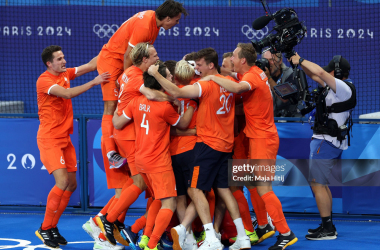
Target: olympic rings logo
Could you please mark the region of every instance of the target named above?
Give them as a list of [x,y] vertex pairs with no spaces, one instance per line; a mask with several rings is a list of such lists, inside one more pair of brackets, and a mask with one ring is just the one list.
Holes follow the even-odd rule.
[[251,26],[245,25],[241,28],[242,33],[249,39],[252,40],[250,39],[256,38],[260,40],[260,39],[264,38],[265,35],[268,34],[269,30],[267,26],[264,28],[260,30],[255,30],[250,27]]
[[103,38],[106,37],[110,38],[117,30],[119,27],[118,25],[114,24],[111,25],[107,24],[102,25],[98,24],[95,24],[93,27],[93,32],[98,35],[99,38]]

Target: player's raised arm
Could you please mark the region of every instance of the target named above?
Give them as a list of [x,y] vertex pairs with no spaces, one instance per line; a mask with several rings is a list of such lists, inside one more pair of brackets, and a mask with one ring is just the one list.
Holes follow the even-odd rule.
[[76,75],[77,77],[82,75],[96,70],[97,68],[97,61],[98,55],[91,60],[91,61],[86,64],[82,65],[77,68],[77,72]]

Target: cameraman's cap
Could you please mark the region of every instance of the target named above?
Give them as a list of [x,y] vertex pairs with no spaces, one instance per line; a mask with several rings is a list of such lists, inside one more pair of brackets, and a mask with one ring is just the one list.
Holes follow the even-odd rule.
[[[349,63],[345,58],[341,57],[339,65],[339,68],[345,73],[349,73],[351,68]],[[327,66],[324,66],[323,69],[327,72],[331,72],[335,70],[335,63],[333,59],[332,59]]]

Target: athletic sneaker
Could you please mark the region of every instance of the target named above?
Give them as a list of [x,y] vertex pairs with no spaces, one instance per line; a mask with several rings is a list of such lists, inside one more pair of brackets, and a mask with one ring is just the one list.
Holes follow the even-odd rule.
[[115,152],[114,151],[111,155],[110,153],[109,161],[110,169],[116,168],[120,168],[122,166],[127,163],[127,159],[122,157],[119,153]]
[[291,231],[289,236],[285,236],[281,234],[280,233],[277,237],[277,241],[274,245],[269,248],[269,250],[282,250],[291,245],[292,245],[298,241],[298,239],[292,231]]
[[330,230],[329,230],[325,228],[321,227],[322,228],[318,231],[314,233],[306,235],[305,238],[309,240],[332,240],[337,238],[336,234],[334,229]]
[[173,250],[182,250],[183,245],[186,237],[186,228],[182,225],[181,224],[177,226],[172,228],[171,230],[171,234],[173,241]]
[[261,242],[268,238],[273,236],[275,233],[274,229],[268,224],[264,227],[266,228],[261,229],[258,227],[257,226],[256,233],[259,239],[256,244]]
[[[320,229],[321,231],[322,226],[322,222],[319,227],[315,229],[308,229],[308,234],[312,234],[318,232]],[[333,227],[334,232],[335,230],[335,235],[338,236],[338,233],[334,224],[332,225]]]
[[223,245],[217,238],[212,238],[214,239],[209,240],[206,238],[198,249],[199,250],[223,250],[224,246]]
[[[113,235],[114,233],[114,238],[121,244],[125,246],[129,246],[129,242],[124,239],[121,234],[121,232],[125,229],[125,225],[117,220],[116,220],[114,224]],[[136,249],[132,247],[133,250],[135,250]]]
[[101,229],[97,226],[93,220],[92,216],[86,223],[82,225],[82,227],[89,235],[89,236],[95,240],[97,239],[99,234],[101,231]]
[[149,240],[149,237],[145,235],[142,235],[139,241],[138,240],[138,245],[141,249],[145,249],[145,248],[148,244]]
[[237,238],[236,242],[228,248],[230,249],[228,250],[232,250],[247,249],[251,249],[251,245],[250,238],[248,236],[244,236],[246,237]]
[[94,244],[93,250],[124,250],[125,248],[124,246],[116,245],[115,246],[111,244],[107,241],[104,241],[96,240]]
[[151,249],[147,246],[142,250],[163,250],[163,249],[160,245],[159,243],[158,243],[155,248]]
[[113,223],[109,222],[106,218],[107,215],[108,214],[97,217],[96,216],[96,221],[98,225],[102,231],[105,237],[112,245],[116,245],[116,241],[113,234],[113,227],[114,229]]
[[50,229],[46,230],[42,230],[41,227],[35,232],[35,234],[36,236],[41,239],[44,244],[49,247],[54,248],[60,248],[58,243],[56,242],[52,233]]
[[59,232],[58,228],[56,226],[55,228],[51,228],[50,230],[52,234],[54,237],[54,241],[60,245],[67,245],[67,241]]
[[[255,245],[258,241],[259,239],[256,233],[256,231],[251,232],[247,230],[245,230],[245,231],[247,235],[250,239],[251,245]],[[235,243],[235,242],[237,238],[238,237],[234,237],[229,239],[229,243],[231,244]]]
[[160,240],[160,246],[161,244],[163,248],[170,248],[170,250],[173,246],[173,241],[171,241],[168,235],[168,233],[166,230],[161,237]]
[[184,249],[182,250],[197,250],[198,248],[197,246],[197,242],[192,234],[187,234],[184,244],[182,248]]
[[199,247],[203,244],[204,239],[205,241],[206,234],[204,230],[200,233],[199,237],[196,238],[198,248]]
[[120,233],[123,240],[125,242],[129,245],[131,249],[136,250],[136,243],[138,238],[138,234],[132,232],[130,226],[128,226],[123,229],[122,229]]

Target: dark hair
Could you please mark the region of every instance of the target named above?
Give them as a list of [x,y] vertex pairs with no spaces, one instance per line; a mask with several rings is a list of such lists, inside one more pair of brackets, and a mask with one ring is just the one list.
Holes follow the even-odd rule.
[[168,69],[170,73],[174,76],[175,74],[175,69],[177,62],[178,61],[172,60],[168,60],[164,62],[164,64]]
[[195,60],[195,57],[197,52],[192,52],[187,54],[186,54],[184,58],[184,60],[188,61],[191,60]]
[[218,60],[218,55],[214,48],[209,47],[211,48],[206,48],[198,51],[195,56],[195,61],[197,61],[203,58],[207,64],[213,63],[215,68],[218,69],[219,69]]
[[227,52],[223,54],[223,59],[230,57],[232,57],[233,53],[231,52]]
[[252,43],[238,43],[237,47],[241,48],[240,52],[238,54],[239,58],[245,58],[248,66],[254,66],[257,58],[257,55]]
[[56,45],[51,45],[47,47],[46,47],[43,51],[41,55],[42,60],[46,67],[47,67],[47,63],[48,61],[53,62],[54,56],[53,58],[53,53],[58,51],[62,51],[62,48],[60,46]]
[[[162,87],[157,80],[146,71],[146,72],[143,73],[144,86],[151,89],[157,90],[161,90],[162,88]],[[159,64],[158,72],[165,78],[167,77],[166,70],[166,66],[162,63]]]
[[165,2],[158,7],[155,11],[156,17],[161,21],[167,17],[172,18],[176,17],[177,16],[181,13],[183,13],[186,17],[188,14],[186,10],[182,5],[183,4],[172,0],[166,0]]

